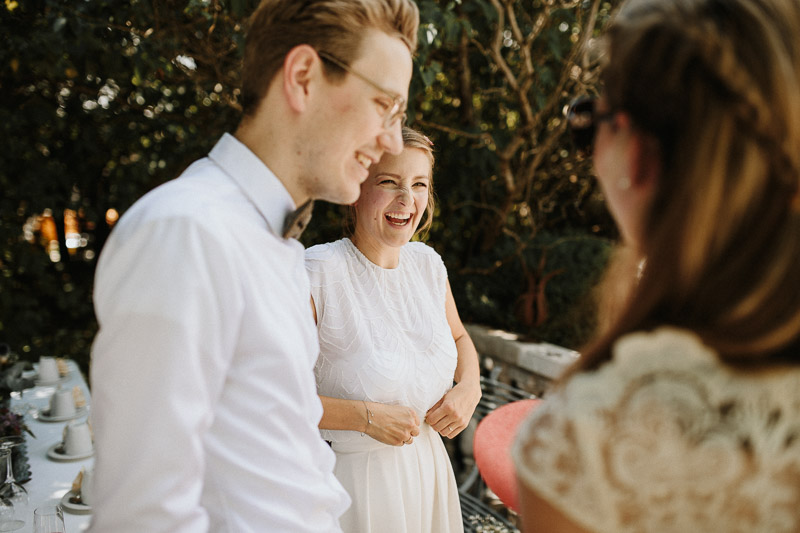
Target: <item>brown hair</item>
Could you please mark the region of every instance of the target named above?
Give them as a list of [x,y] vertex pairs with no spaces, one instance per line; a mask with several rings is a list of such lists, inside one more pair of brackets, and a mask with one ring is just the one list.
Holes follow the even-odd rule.
[[[693,330],[726,361],[737,364],[800,360],[800,215],[796,206],[800,178],[800,18],[800,2],[780,0],[631,0],[621,8],[607,34],[608,63],[603,70],[604,93],[611,110],[628,112],[636,128],[658,144],[661,172],[652,206],[644,223],[642,253],[646,262],[640,276],[633,275],[638,258],[623,253],[611,272],[626,272],[623,291],[627,296],[608,326],[584,352],[576,370],[594,368],[610,358],[611,346],[621,334],[666,324]],[[610,280],[608,286],[619,290],[619,278]]]
[[[435,207],[435,197],[433,185],[433,173],[432,171],[435,161],[433,150],[433,143],[427,136],[416,130],[407,126],[402,126],[402,137],[404,150],[409,148],[421,150],[429,159],[431,167],[431,175],[429,176],[428,199],[425,214],[426,217],[424,221],[416,230],[415,235],[425,236],[432,224]],[[356,214],[354,206],[350,205],[347,209],[344,224],[345,233],[352,236],[355,229]],[[376,168],[380,163],[379,161],[372,169]]]
[[[365,29],[374,28],[401,39],[413,54],[416,48],[419,13],[415,3],[409,0],[263,0],[249,19],[242,69],[242,108],[245,116],[253,114],[264,96],[289,51],[298,45],[307,44],[318,50],[328,52],[350,65],[358,56]],[[331,69],[330,77],[343,77],[345,73],[338,69]]]

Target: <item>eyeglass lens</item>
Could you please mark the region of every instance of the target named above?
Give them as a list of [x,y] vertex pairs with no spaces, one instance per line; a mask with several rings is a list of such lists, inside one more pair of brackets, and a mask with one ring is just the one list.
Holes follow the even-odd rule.
[[582,96],[575,99],[570,105],[566,117],[571,139],[576,150],[587,153],[592,151],[596,127],[595,120],[595,99],[588,96]]
[[383,128],[390,129],[400,121],[402,126],[405,122],[406,114],[403,108],[405,101],[403,98],[392,94],[370,79],[362,74],[354,70],[345,63],[334,56],[325,52],[318,52],[320,58],[333,64],[362,80],[391,99],[392,104],[387,110],[384,116]]

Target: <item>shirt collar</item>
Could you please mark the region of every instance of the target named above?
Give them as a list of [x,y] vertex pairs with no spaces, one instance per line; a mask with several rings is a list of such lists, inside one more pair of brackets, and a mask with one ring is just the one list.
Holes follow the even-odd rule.
[[225,171],[237,184],[254,205],[266,222],[271,232],[281,237],[283,232],[283,226],[287,215],[295,210],[296,206],[291,196],[281,182],[262,160],[261,160],[242,143],[231,134],[225,133],[210,152],[208,157]]

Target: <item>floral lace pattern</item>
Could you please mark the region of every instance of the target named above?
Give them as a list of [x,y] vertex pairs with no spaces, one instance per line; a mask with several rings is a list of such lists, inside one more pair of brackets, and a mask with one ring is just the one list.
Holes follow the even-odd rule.
[[[306,267],[309,274],[317,316],[321,352],[315,368],[319,393],[328,396],[406,405],[415,409],[422,420],[426,411],[451,387],[457,361],[457,351],[445,314],[446,281],[447,275],[443,262],[433,249],[422,243],[412,242],[402,247],[399,265],[393,269],[384,269],[372,263],[346,238],[338,241],[309,248],[306,252]],[[358,432],[322,430],[323,437],[332,441],[352,440],[360,436]]]
[[576,376],[560,391],[553,392],[521,429],[513,450],[518,472],[524,483],[580,525],[596,532],[795,532],[800,530],[800,367],[743,373],[725,366],[692,333],[669,328],[661,328],[651,333],[635,333],[622,338],[615,347],[613,360],[595,372]]

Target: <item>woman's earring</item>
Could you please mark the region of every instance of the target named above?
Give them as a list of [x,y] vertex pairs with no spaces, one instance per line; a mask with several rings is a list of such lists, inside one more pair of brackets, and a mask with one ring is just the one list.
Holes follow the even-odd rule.
[[618,189],[621,190],[626,191],[624,190],[629,190],[631,186],[631,180],[626,176],[622,176],[624,177],[619,178],[616,184]]

